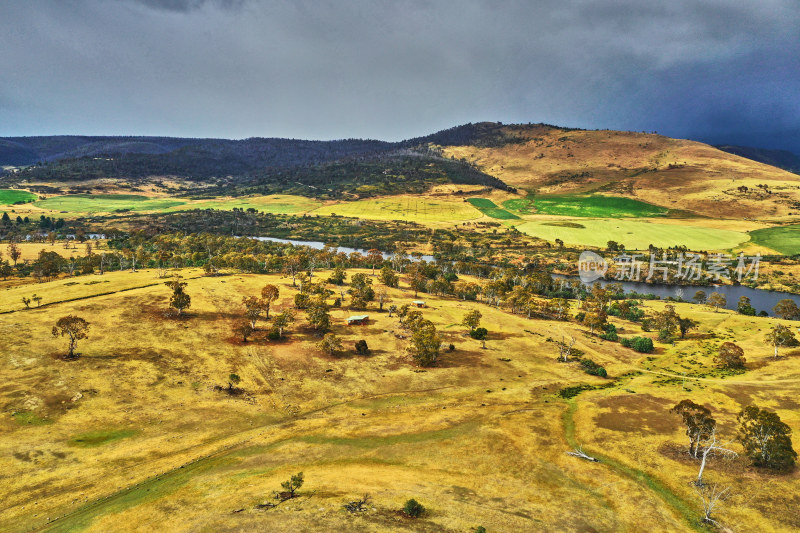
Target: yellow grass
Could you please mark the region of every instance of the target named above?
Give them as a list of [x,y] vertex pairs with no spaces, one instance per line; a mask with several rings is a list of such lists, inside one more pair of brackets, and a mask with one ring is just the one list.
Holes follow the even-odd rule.
[[[56,281],[0,291],[0,329],[6,348],[0,357],[2,417],[0,421],[1,531],[20,531],[36,528],[57,531],[248,531],[268,528],[272,531],[467,531],[482,524],[489,531],[640,531],[643,524],[656,524],[663,531],[692,531],[698,508],[689,484],[697,466],[670,449],[686,443],[678,420],[666,411],[684,396],[712,406],[726,438],[732,437],[735,412],[750,401],[775,409],[797,432],[800,422],[794,391],[800,382],[800,363],[795,355],[773,363],[758,339],[773,321],[680,304],[677,311],[703,323],[696,335],[674,347],[660,344],[654,359],[588,336],[575,324],[528,319],[477,303],[423,296],[430,306],[423,312],[457,350],[444,352],[440,367],[420,372],[409,363],[397,319],[371,309],[369,326],[345,327],[346,309],[333,310],[333,331],[343,338],[347,353],[331,358],[320,352],[301,312],[286,342],[251,341],[245,344],[230,339],[230,324],[241,312],[241,296],[255,294],[267,282],[279,284],[282,296],[273,309],[287,307],[296,292],[286,277],[251,275],[198,277],[199,271],[186,270],[192,307],[184,319],[163,317],[169,291],[152,271],[126,272]],[[799,475],[770,476],[749,469],[742,460],[731,465],[713,461],[707,478],[734,485],[734,499],[718,515],[732,531],[787,530],[798,527],[792,499]],[[613,388],[585,392],[567,404],[555,394],[563,386],[606,381],[582,373],[576,364],[556,363],[557,348],[546,339],[563,335],[575,335],[578,347],[616,376],[639,369]],[[679,358],[720,342],[730,334],[739,340],[754,368],[742,376],[690,378],[711,369],[708,355]],[[65,342],[49,335],[54,320],[68,313],[85,317],[91,324],[90,338],[79,343],[77,361],[62,361]],[[290,474],[305,472],[301,497],[268,510],[257,510]],[[491,334],[484,351],[458,324],[466,311],[478,307]],[[430,510],[415,523],[400,517],[394,511],[413,496]],[[372,495],[370,510],[356,517],[340,506],[366,492]],[[237,398],[215,390],[235,371],[248,394]],[[591,463],[565,455],[573,441],[608,460]],[[48,306],[23,311],[16,302],[25,291],[41,294]],[[404,283],[389,294],[398,306],[414,298]],[[369,357],[354,356],[351,345],[363,337],[373,351]],[[658,384],[670,375],[689,372],[686,392],[679,381]],[[636,325],[616,320],[624,335],[642,334]],[[60,303],[67,296],[83,298]]]
[[368,199],[327,205],[312,212],[319,215],[337,215],[379,220],[395,220],[412,221],[422,223],[455,223],[477,219],[484,216],[478,210],[462,199],[452,200],[434,197],[408,196]]

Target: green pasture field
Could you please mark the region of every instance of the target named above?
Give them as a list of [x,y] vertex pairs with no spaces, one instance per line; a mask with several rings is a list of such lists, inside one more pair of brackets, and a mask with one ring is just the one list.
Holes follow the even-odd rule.
[[0,205],[12,205],[18,202],[25,202],[37,199],[36,195],[27,191],[7,189],[0,189]]
[[537,214],[571,216],[613,218],[620,217],[646,217],[659,216],[667,214],[667,209],[630,198],[596,195],[588,196],[566,195],[564,196],[552,196],[536,197],[533,201]]
[[99,194],[95,195],[85,194],[78,195],[58,196],[38,201],[33,205],[41,208],[59,211],[82,213],[93,213],[135,211],[159,211],[178,206],[185,205],[185,201],[167,198],[151,198],[142,195],[122,194]]
[[751,239],[753,243],[767,247],[786,255],[792,255],[800,253],[800,224],[793,225],[760,229],[750,232]]
[[508,211],[499,207],[493,201],[483,198],[468,198],[469,203],[486,215],[491,217],[503,220],[512,220],[519,219],[519,217]]
[[559,221],[529,221],[517,226],[517,229],[527,234],[551,241],[559,239],[568,244],[605,247],[608,241],[612,240],[624,245],[628,249],[647,249],[650,244],[660,247],[685,246],[692,250],[728,250],[748,240],[747,233],[729,230],[672,224],[663,224],[642,220],[606,219],[592,219],[583,221],[583,227],[574,227],[575,222],[556,225]]
[[512,199],[504,201],[502,204],[507,210],[515,212],[519,214],[532,214],[535,207],[533,200],[529,198],[521,198],[519,199]]

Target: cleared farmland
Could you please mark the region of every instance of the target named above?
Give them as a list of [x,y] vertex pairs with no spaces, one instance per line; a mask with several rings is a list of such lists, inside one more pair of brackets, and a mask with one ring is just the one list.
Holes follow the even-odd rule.
[[688,225],[664,224],[643,220],[611,219],[574,219],[570,221],[529,221],[516,226],[518,230],[533,236],[552,241],[559,239],[570,244],[604,247],[608,241],[612,240],[624,245],[629,249],[646,249],[651,244],[660,247],[685,246],[693,250],[725,250],[735,247],[749,238],[746,233],[737,231]]
[[367,199],[324,206],[314,211],[315,215],[335,215],[381,220],[405,220],[423,223],[428,222],[457,222],[475,219],[482,216],[481,212],[465,201],[447,200],[408,196],[399,196],[390,198],[372,199]]

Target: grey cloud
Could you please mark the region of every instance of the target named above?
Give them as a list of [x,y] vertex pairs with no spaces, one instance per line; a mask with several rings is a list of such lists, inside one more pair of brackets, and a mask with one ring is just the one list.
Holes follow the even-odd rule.
[[545,122],[584,127],[653,130],[680,137],[749,139],[750,144],[800,149],[800,135],[792,129],[800,117],[799,101],[800,13],[794,0],[765,0],[757,4],[723,0],[505,1],[337,1],[131,0],[115,3],[88,0],[68,3],[50,2],[8,4],[0,20],[0,72],[6,73],[6,83],[0,84],[0,102],[15,102],[14,114],[0,110],[0,135],[60,133],[104,133],[243,137],[254,136],[407,138],[468,121]]
[[243,0],[131,0],[132,2],[141,4],[147,7],[155,9],[159,9],[167,11],[186,12],[202,8],[206,4],[211,3],[223,8],[235,8],[239,7],[243,4]]

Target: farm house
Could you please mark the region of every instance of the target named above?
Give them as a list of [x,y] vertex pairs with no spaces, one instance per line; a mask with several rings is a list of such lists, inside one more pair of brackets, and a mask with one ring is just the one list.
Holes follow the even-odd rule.
[[347,318],[347,325],[364,325],[368,322],[369,315],[355,315]]

